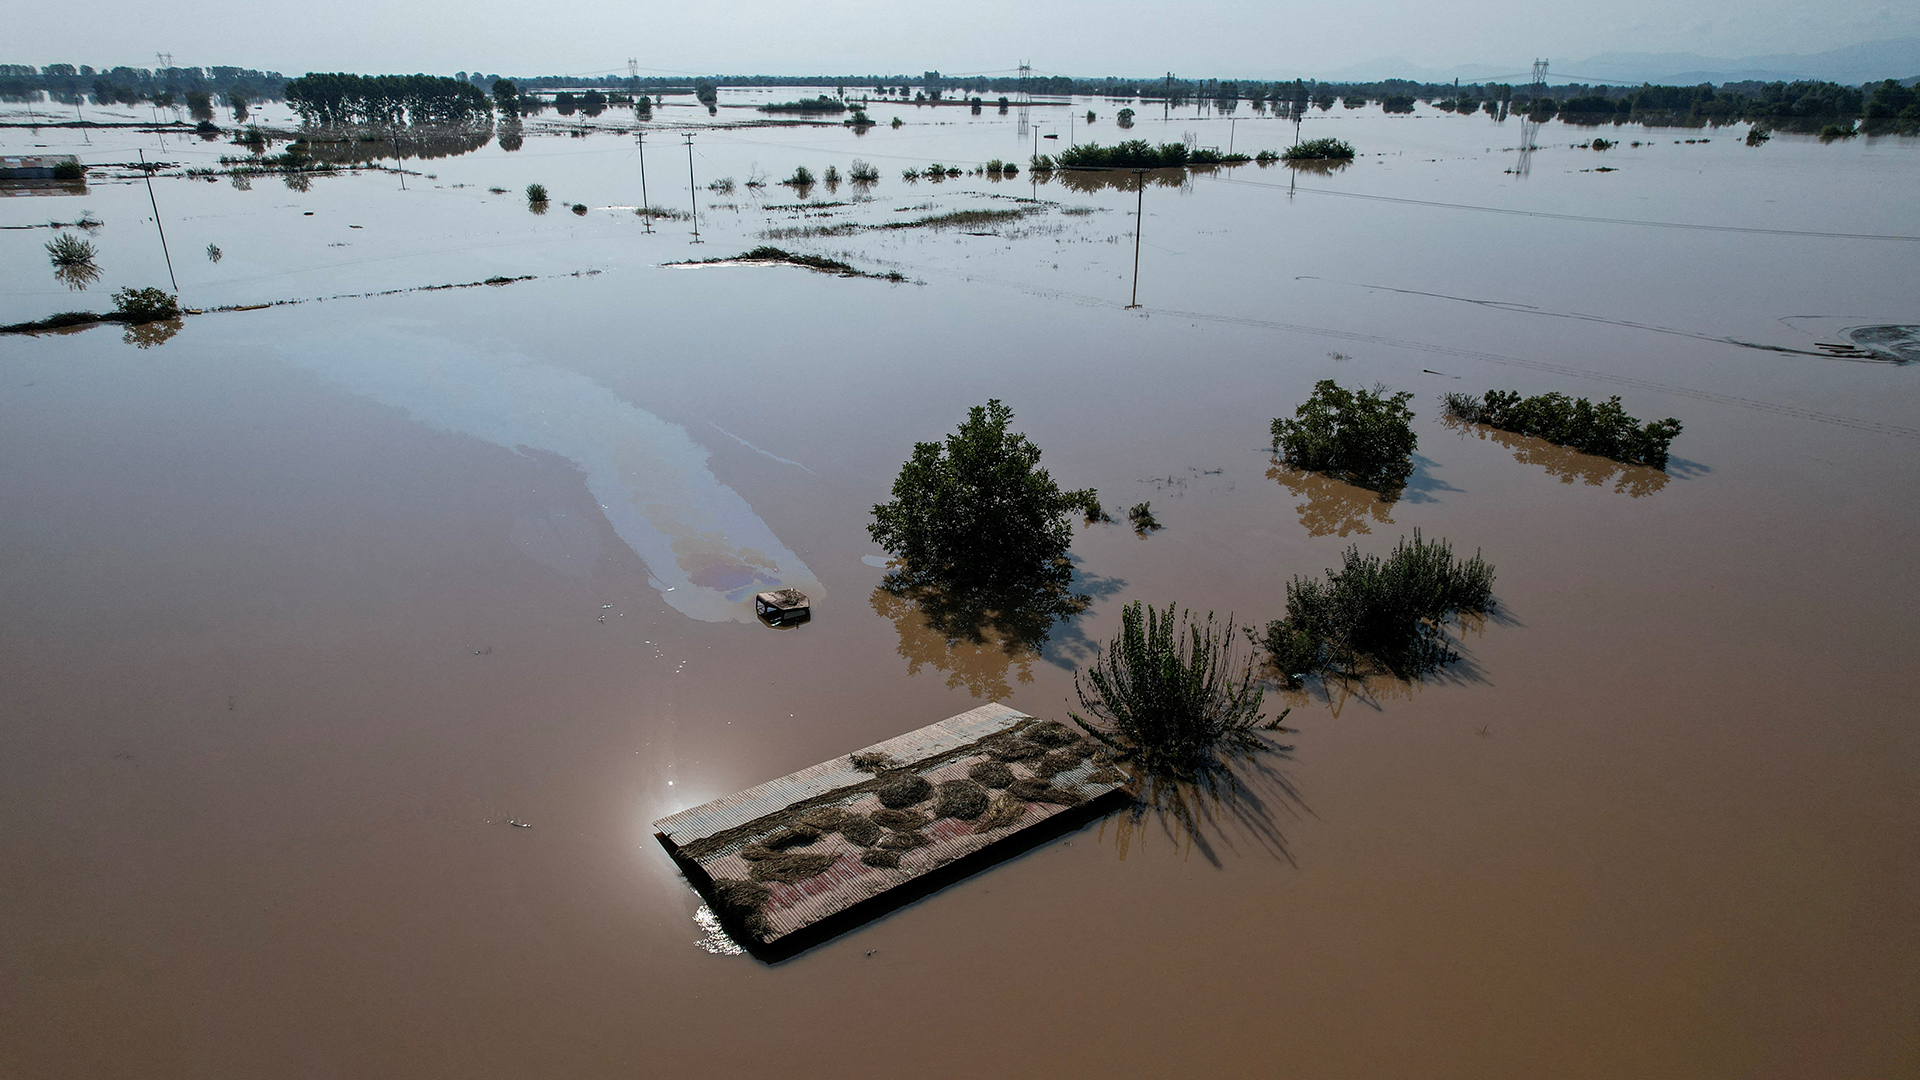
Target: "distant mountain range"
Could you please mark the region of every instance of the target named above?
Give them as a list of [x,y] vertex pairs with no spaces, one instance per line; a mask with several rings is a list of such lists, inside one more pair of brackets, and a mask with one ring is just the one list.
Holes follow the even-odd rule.
[[[1814,79],[1854,85],[1891,78],[1907,81],[1920,74],[1920,38],[1906,38],[1864,43],[1818,53],[1717,58],[1687,53],[1606,53],[1578,60],[1550,61],[1550,81],[1650,83],[1677,85],[1755,80],[1768,81]],[[1395,57],[1364,62],[1321,76],[1330,81],[1359,81],[1398,78],[1435,82],[1460,81],[1525,82],[1532,59],[1507,67],[1479,64],[1442,69],[1426,67]]]

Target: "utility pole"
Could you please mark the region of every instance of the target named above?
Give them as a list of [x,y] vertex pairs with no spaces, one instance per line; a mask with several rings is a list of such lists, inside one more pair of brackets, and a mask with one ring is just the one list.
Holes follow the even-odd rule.
[[169,272],[170,281],[176,294],[179,290],[172,266],[159,215],[151,183],[151,172],[144,160],[144,150],[138,150],[140,159],[155,218],[156,226],[163,249],[163,253]]
[[647,232],[651,233],[651,210],[647,192],[644,164],[644,132],[636,132],[643,197],[643,219],[645,223]]
[[701,242],[699,238],[698,221],[697,192],[695,188],[693,149],[693,135],[690,133],[685,135],[689,158],[689,181],[690,199],[693,209],[693,243],[697,244]]
[[1137,191],[1136,235],[1134,269],[1131,301],[1127,308],[1132,309],[1138,308],[1137,293],[1140,250],[1140,235],[1143,216],[1144,170],[1135,170]]
[[1237,116],[1230,119],[1230,134],[1229,155],[1233,154],[1235,133],[1237,122]]

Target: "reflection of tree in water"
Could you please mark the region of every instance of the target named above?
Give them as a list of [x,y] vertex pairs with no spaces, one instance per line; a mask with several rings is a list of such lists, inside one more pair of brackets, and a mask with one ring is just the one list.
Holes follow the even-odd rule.
[[1197,849],[1210,864],[1218,866],[1222,860],[1215,844],[1230,845],[1234,837],[1227,832],[1230,827],[1272,855],[1294,863],[1277,815],[1294,815],[1302,805],[1296,788],[1281,766],[1291,761],[1292,747],[1276,741],[1268,731],[1247,732],[1220,747],[1215,760],[1206,767],[1184,775],[1136,769],[1127,789],[1135,796],[1131,805],[1101,824],[1100,835],[1103,841],[1111,824],[1118,856],[1123,859],[1155,830],[1188,853]]
[[[1069,190],[1088,194],[1108,190],[1137,191],[1140,174],[1128,169],[1062,169],[1052,172],[1052,178]],[[1145,170],[1144,177],[1146,184],[1150,186],[1191,190],[1191,171],[1183,168]]]
[[1517,461],[1539,466],[1565,484],[1579,482],[1589,486],[1601,486],[1611,483],[1614,491],[1637,499],[1661,491],[1671,479],[1666,471],[1642,465],[1623,463],[1558,445],[1537,437],[1518,434],[1444,415],[1441,422],[1450,429],[1477,436],[1484,441],[1492,441],[1510,450]]
[[923,664],[948,674],[947,688],[966,687],[976,698],[995,699],[1010,695],[1009,672],[1021,683],[1032,682],[1031,666],[1058,621],[1077,615],[1091,603],[1090,598],[1050,583],[990,591],[952,589],[924,581],[912,581],[897,573],[888,575],[870,599],[875,611],[894,622],[899,636],[898,654],[908,661],[910,674],[917,674]]
[[522,148],[524,141],[523,131],[521,123],[517,117],[512,117],[502,122],[499,127],[499,145],[504,152],[515,152]]
[[1393,524],[1389,511],[1390,504],[1374,492],[1320,473],[1297,469],[1275,459],[1266,475],[1305,501],[1296,506],[1302,523],[1312,536],[1338,535],[1344,537],[1354,532],[1370,534],[1369,520],[1383,524]]
[[182,327],[182,320],[178,318],[127,325],[122,339],[125,343],[143,349],[147,349],[163,344],[179,333]]
[[[1484,681],[1481,671],[1470,657],[1458,656],[1447,664],[1424,673],[1417,679],[1405,678],[1383,670],[1345,671],[1330,670],[1307,676],[1297,688],[1281,688],[1280,695],[1291,709],[1318,703],[1324,705],[1336,720],[1348,705],[1358,705],[1377,712],[1388,701],[1411,702],[1425,684],[1430,681],[1456,685]],[[1506,625],[1518,625],[1508,612],[1502,610],[1491,614],[1457,613],[1453,623],[1460,643],[1483,637],[1488,621]]]
[[289,171],[282,174],[282,179],[285,186],[292,191],[304,193],[311,189],[311,179],[310,174],[300,171]]
[[102,272],[91,260],[66,264],[56,263],[53,268],[54,276],[73,291],[83,291],[100,278]]
[[[433,159],[457,156],[478,150],[492,140],[492,125],[427,127],[414,126],[386,129],[325,129],[307,132],[299,143],[306,157],[314,163],[341,166],[370,163],[385,159]],[[516,120],[512,126],[517,136],[520,125]]]

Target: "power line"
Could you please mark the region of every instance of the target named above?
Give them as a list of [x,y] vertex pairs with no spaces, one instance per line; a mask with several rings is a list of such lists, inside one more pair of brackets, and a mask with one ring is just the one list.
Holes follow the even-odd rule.
[[1286,191],[1291,190],[1314,194],[1371,201],[1452,209],[1517,216],[1593,223],[1681,229],[1685,230],[1832,239],[1920,242],[1920,236],[1911,235],[1855,233],[1832,231],[1783,229],[1749,226],[1721,225],[1580,215],[1464,204],[1304,187],[1296,189],[1275,184],[1221,177],[1216,182]]

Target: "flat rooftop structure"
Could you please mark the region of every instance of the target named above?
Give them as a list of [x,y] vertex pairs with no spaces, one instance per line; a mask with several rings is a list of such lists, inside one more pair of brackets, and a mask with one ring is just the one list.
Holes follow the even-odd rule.
[[1041,721],[995,702],[653,823],[658,837],[742,945],[765,947],[858,908],[877,911],[938,888],[956,872],[967,874],[1048,834],[1042,826],[1080,820],[1120,790],[1126,779],[1100,744],[1058,721]]

